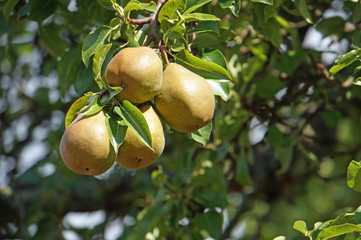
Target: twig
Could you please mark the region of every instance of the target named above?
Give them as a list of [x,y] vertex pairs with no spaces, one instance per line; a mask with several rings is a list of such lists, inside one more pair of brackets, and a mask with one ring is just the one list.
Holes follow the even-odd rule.
[[[137,19],[127,18],[126,17],[126,21],[127,21],[132,24],[143,25],[149,23],[151,20],[151,16],[148,17],[144,18]],[[124,18],[119,16],[119,19],[120,17],[123,21],[124,19]]]
[[144,46],[148,46],[153,40],[155,43],[155,45],[158,45],[160,41],[157,34],[157,25],[159,13],[162,7],[165,3],[168,0],[159,0],[157,4],[156,12],[151,16],[150,23],[150,30],[149,35],[145,43],[144,42]]

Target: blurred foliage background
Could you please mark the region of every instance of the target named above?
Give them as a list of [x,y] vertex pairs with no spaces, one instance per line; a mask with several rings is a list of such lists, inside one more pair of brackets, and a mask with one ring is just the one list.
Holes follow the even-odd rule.
[[[213,14],[221,19],[216,26],[216,30],[199,34],[192,45],[193,49],[218,48],[228,61],[228,68],[233,77],[231,95],[228,103],[218,98],[210,142],[203,148],[187,135],[178,133],[167,134],[165,151],[156,163],[145,169],[134,171],[125,170],[116,165],[110,171],[98,177],[80,176],[69,171],[60,158],[58,148],[63,131],[65,114],[73,101],[87,91],[98,89],[91,74],[81,61],[81,47],[85,37],[97,27],[108,24],[115,12],[100,5],[102,1],[82,0],[0,0],[0,211],[0,239],[246,239],[269,240],[281,235],[291,239],[305,239],[291,227],[296,220],[303,219],[311,229],[315,222],[332,219],[343,211],[354,211],[360,204],[361,196],[346,185],[346,171],[349,161],[361,159],[361,87],[351,84],[359,75],[357,71],[358,60],[331,78],[327,72],[337,57],[356,47],[361,47],[361,5],[355,0],[325,0],[311,1],[275,0],[211,1],[201,8],[201,12]],[[125,6],[127,0],[121,0],[120,5]],[[68,67],[59,63],[67,61]]]

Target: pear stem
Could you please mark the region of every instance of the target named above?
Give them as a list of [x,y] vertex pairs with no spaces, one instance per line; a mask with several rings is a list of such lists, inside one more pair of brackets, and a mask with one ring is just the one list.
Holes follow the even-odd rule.
[[162,54],[165,60],[166,64],[169,64],[168,56],[165,50],[161,44],[159,47]]

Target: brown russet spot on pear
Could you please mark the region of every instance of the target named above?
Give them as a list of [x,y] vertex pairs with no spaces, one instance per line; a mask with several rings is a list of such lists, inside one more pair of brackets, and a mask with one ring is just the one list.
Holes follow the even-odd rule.
[[109,140],[105,118],[105,111],[101,111],[95,114],[87,116],[80,114],[66,129],[62,137],[60,144],[60,154],[66,166],[75,173],[87,175],[98,175],[104,173],[112,166],[115,161],[116,154]]
[[165,68],[163,74],[163,83],[159,94],[155,98],[155,106],[157,111],[168,125],[175,130],[181,132],[191,132],[195,131],[209,123],[213,117],[215,106],[215,101],[212,89],[208,82],[202,77],[194,73],[180,65],[175,63],[170,63]]
[[116,97],[119,101],[126,100],[136,104],[147,102],[152,99],[155,95],[159,93],[162,83],[163,67],[160,59],[153,49],[146,47],[131,47],[123,49],[116,54],[109,63],[106,69],[105,76],[107,83],[111,86],[119,86],[123,88]]
[[139,108],[143,114],[146,120],[150,130],[152,141],[152,149],[149,148],[145,143],[140,140],[132,130],[128,128],[124,140],[119,149],[117,158],[116,159],[117,163],[123,167],[129,169],[137,169],[145,167],[149,165],[158,159],[162,153],[164,148],[165,142],[163,129],[161,121],[159,117],[151,105],[147,104],[142,104]]

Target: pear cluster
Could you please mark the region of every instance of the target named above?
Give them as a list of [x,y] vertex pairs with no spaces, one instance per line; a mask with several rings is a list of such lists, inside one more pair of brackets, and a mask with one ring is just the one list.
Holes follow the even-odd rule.
[[[125,137],[116,154],[110,143],[107,131],[106,118],[103,110],[96,114],[87,116],[79,114],[77,118],[66,128],[60,143],[60,154],[66,166],[76,173],[88,175],[98,175],[104,173],[116,162],[121,166],[128,169],[137,169],[145,167],[157,160],[164,150],[165,142],[162,120],[174,130],[185,133],[193,132],[208,124],[214,116],[215,101],[212,89],[205,79],[176,63],[169,63],[164,68],[161,60],[153,49],[146,47],[131,47],[123,49],[116,54],[109,63],[106,69],[105,78],[109,86],[119,87],[123,89],[114,97],[119,101],[127,100],[137,106],[142,113],[148,124],[152,139],[152,149],[147,146],[132,130],[128,128]],[[153,99],[154,104],[148,104]]]

